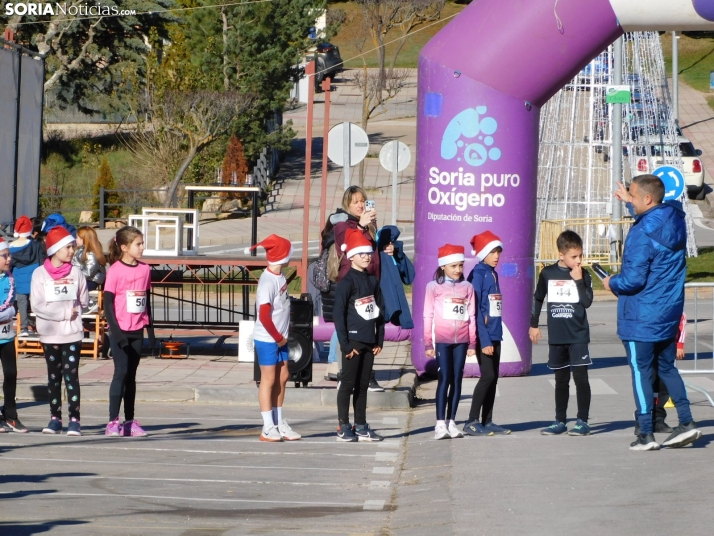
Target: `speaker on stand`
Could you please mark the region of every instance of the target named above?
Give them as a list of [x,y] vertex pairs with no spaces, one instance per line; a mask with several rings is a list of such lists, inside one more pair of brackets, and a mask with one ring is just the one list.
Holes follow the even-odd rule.
[[[293,381],[296,387],[307,387],[308,383],[312,382],[313,362],[313,313],[314,309],[311,295],[306,293],[301,295],[300,299],[291,298],[290,327],[288,342],[289,362],[288,360],[289,381]],[[259,386],[261,375],[256,354],[254,362],[254,380]]]

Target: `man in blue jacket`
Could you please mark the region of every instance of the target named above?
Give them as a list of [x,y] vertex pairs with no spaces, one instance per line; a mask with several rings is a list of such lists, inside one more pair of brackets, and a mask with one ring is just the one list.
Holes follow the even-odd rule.
[[685,252],[687,233],[681,204],[675,201],[662,202],[664,195],[664,183],[655,175],[642,175],[633,179],[629,192],[621,185],[615,193],[616,198],[627,203],[628,208],[635,217],[635,221],[626,238],[621,273],[604,279],[604,286],[618,296],[618,335],[624,343],[631,371],[640,433],[630,450],[657,450],[661,447],[654,439],[652,417],[653,402],[652,373],[653,363],[657,363],[659,376],[666,386],[677,408],[679,424],[661,446],[673,448],[684,446],[700,438],[701,434],[693,420],[683,381],[674,365],[678,328],[684,305],[684,286],[686,274]]

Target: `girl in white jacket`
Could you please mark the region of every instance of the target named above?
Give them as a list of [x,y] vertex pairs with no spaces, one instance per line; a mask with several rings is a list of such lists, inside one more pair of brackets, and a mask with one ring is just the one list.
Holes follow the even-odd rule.
[[81,436],[80,423],[80,386],[78,376],[79,363],[83,334],[81,310],[88,305],[88,294],[86,280],[79,267],[71,265],[75,244],[74,238],[65,228],[58,226],[50,230],[46,238],[47,258],[42,266],[33,271],[31,287],[31,305],[37,317],[37,329],[43,348],[48,370],[48,390],[50,403],[51,419],[47,427],[43,428],[43,433],[52,434],[62,433],[61,406],[61,382],[64,377],[68,400],[70,421],[67,428],[67,436]]

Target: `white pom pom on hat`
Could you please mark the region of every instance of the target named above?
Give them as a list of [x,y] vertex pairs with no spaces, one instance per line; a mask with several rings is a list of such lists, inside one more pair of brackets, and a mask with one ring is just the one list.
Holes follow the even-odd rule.
[[261,246],[266,250],[266,256],[269,264],[284,264],[288,263],[293,252],[293,248],[290,241],[277,235],[273,234],[253,246],[244,249],[244,254],[249,255],[254,248]]

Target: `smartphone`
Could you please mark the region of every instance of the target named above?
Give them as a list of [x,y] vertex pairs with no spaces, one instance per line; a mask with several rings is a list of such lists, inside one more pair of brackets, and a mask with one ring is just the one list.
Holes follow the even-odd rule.
[[601,279],[603,279],[609,276],[609,273],[605,270],[603,268],[599,263],[592,263],[592,268],[596,275]]
[[375,201],[373,200],[369,200],[365,201],[365,210],[368,211],[374,211],[375,209]]

